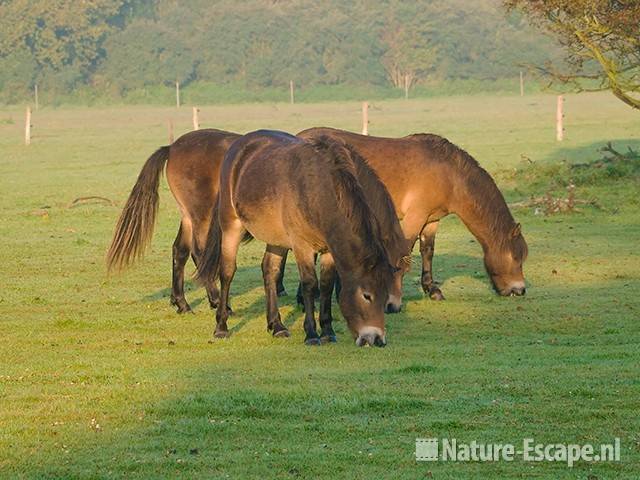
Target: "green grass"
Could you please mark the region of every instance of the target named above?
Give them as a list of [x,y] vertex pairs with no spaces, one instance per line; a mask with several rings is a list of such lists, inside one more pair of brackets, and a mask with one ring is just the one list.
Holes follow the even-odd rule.
[[[169,306],[170,252],[180,216],[164,181],[161,188],[161,210],[153,244],[144,262],[124,274],[107,278],[103,260],[116,218],[145,159],[166,139],[166,120],[172,117],[178,134],[189,130],[191,109],[127,108],[41,110],[34,115],[34,138],[31,147],[21,145],[22,109],[0,110],[0,234],[2,239],[0,309],[0,478],[493,478],[606,479],[637,478],[640,455],[640,256],[640,213],[638,176],[588,176],[577,185],[576,197],[597,200],[597,207],[583,205],[578,213],[545,217],[528,208],[514,210],[530,246],[526,298],[496,298],[483,271],[480,247],[455,217],[444,220],[436,245],[435,272],[448,299],[440,304],[422,298],[417,265],[405,279],[406,306],[402,314],[387,317],[389,347],[385,349],[357,349],[350,340],[342,319],[337,322],[339,344],[317,348],[303,347],[302,314],[295,306],[296,265],[289,264],[286,281],[290,295],[281,302],[281,313],[294,334],[288,341],[274,340],[265,331],[259,242],[243,247],[233,291],[232,338],[209,343],[214,322],[203,292],[191,284],[187,295],[197,314],[178,317]],[[492,172],[511,203],[554,189],[560,195],[569,174],[560,162],[586,163],[600,158],[597,148],[611,140],[620,151],[640,147],[640,116],[606,94],[567,96],[566,141],[558,145],[554,133],[555,100],[552,96],[502,97],[477,96],[372,103],[370,134],[397,136],[424,130],[443,134],[470,151]],[[415,463],[414,452],[416,437],[454,437],[460,440],[518,444],[527,436],[546,443],[607,443],[621,437],[621,463],[578,463],[571,469],[560,463]],[[319,125],[359,129],[359,103],[292,105],[286,104],[201,107],[201,124],[241,132],[263,127],[295,131]],[[68,208],[74,198],[96,194],[118,201],[117,207],[94,203]]]

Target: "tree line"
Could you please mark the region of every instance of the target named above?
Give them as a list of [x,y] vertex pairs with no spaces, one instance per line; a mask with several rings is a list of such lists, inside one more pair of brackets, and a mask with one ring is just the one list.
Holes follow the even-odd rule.
[[250,0],[239,2],[232,0],[191,0],[185,3],[174,0],[94,0],[83,2],[72,0],[0,0],[0,101],[11,102],[26,98],[36,83],[42,91],[64,94],[77,91],[97,92],[112,98],[120,98],[153,86],[171,86],[178,80],[184,87],[205,83],[231,89],[249,89],[287,88],[292,79],[298,88],[341,86],[347,88],[411,88],[460,80],[494,81],[517,76],[521,63],[541,64],[558,58],[559,51],[552,41],[535,30],[518,11],[505,9],[500,0],[425,0],[409,2],[402,0]]

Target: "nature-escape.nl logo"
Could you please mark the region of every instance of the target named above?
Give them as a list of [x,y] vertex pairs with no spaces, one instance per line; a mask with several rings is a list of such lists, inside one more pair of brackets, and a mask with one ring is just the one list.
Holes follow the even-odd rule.
[[520,459],[525,462],[559,462],[566,463],[568,467],[572,467],[576,461],[595,462],[620,462],[620,438],[615,438],[613,443],[596,445],[588,444],[567,444],[555,443],[549,444],[537,443],[531,438],[524,438],[521,445],[510,444],[486,443],[474,441],[467,443],[458,442],[455,438],[416,438],[416,461],[488,462],[504,461],[508,462]]

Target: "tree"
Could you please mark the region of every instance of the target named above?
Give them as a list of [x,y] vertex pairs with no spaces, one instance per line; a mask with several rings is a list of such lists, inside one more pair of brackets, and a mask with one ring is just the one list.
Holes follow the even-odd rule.
[[97,72],[102,84],[113,86],[120,95],[129,89],[139,88],[148,85],[172,85],[177,81],[183,84],[191,79],[195,68],[193,52],[185,46],[182,37],[169,29],[150,20],[134,20],[129,24],[129,28],[110,36],[104,43],[105,58]]
[[[103,55],[102,45],[109,34],[123,26],[125,18],[137,5],[149,0],[86,0],[81,2],[74,0],[2,0],[0,6],[0,89],[4,83],[7,88],[17,82],[23,86],[16,91],[26,91],[35,81],[48,90],[70,91],[79,84],[87,81],[94,72]],[[21,57],[19,62],[15,62],[18,52]]]
[[525,13],[532,24],[554,35],[566,51],[564,67],[560,68],[549,63],[535,68],[554,83],[558,83],[572,87],[575,91],[598,90],[610,90],[616,97],[633,108],[640,109],[640,3],[636,0],[504,0],[508,9],[516,9]]
[[34,0],[13,0],[0,3],[0,27],[4,33],[0,38],[0,54],[4,55],[18,48],[28,48],[31,54],[38,64],[58,70],[73,63],[89,65],[99,56],[100,43],[111,29],[109,21],[118,14],[126,2],[122,0],[96,0],[80,2],[72,0],[49,0],[45,2]]
[[393,85],[398,88],[403,88],[407,91],[415,82],[424,77],[434,68],[436,56],[436,49],[433,45],[432,39],[434,36],[431,24],[422,13],[414,8],[407,9],[403,1],[391,2],[388,8],[388,16],[383,24],[381,31],[381,42],[387,48],[381,59],[390,80]]

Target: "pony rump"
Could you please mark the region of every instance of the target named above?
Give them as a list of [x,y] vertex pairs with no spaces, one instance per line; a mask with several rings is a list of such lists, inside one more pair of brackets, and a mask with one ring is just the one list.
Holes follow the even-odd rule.
[[[338,208],[349,219],[354,232],[363,241],[365,248],[361,250],[360,262],[370,269],[382,263],[389,263],[386,249],[382,241],[383,236],[381,225],[369,206],[363,190],[358,180],[356,166],[358,159],[365,164],[364,160],[351,148],[343,142],[325,136],[321,136],[310,141],[313,148],[319,153],[323,154],[324,159],[329,163],[329,169],[333,185],[335,189]],[[388,192],[384,191],[388,198]],[[380,182],[380,186],[384,188]]]

